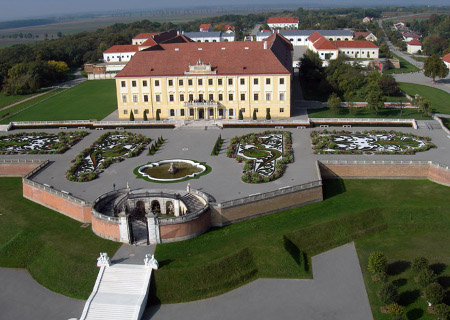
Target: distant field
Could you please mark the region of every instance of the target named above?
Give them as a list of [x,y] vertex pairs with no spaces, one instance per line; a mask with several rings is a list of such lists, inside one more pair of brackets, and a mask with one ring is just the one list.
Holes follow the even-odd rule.
[[[8,123],[12,121],[44,121],[67,120],[85,120],[94,119],[101,120],[112,112],[117,108],[115,89],[115,80],[102,80],[100,81],[87,81],[73,88],[66,90],[62,90],[48,99],[44,99],[19,113],[8,118],[3,119],[0,123]],[[29,101],[24,103],[31,103]]]

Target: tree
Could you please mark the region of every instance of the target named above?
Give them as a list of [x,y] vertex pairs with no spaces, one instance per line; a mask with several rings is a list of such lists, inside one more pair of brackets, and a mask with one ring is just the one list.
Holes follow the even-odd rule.
[[130,117],[129,121],[130,120],[131,121],[135,121],[135,119],[134,115],[133,110],[131,110]]
[[387,306],[387,308],[389,313],[393,315],[399,315],[403,314],[403,308],[397,303],[393,303]]
[[433,306],[433,310],[438,320],[450,320],[450,308],[448,305],[441,303],[443,304],[440,304]]
[[327,102],[328,105],[334,114],[338,114],[339,110],[339,108],[341,105],[341,100],[337,94],[336,93],[332,93],[329,98]]
[[426,287],[432,283],[434,283],[436,280],[436,276],[433,270],[432,270],[428,268],[427,269],[423,269],[418,275],[418,282],[421,286],[425,288]]
[[267,108],[266,111],[266,120],[271,120],[270,109],[271,108]]
[[417,106],[418,107],[420,112],[427,114],[430,114],[432,111],[432,105],[430,101],[426,99],[421,97],[418,97],[413,100],[413,104]]
[[377,83],[373,83],[368,85],[367,89],[367,93],[366,97],[367,105],[366,107],[370,110],[374,110],[376,115],[380,109],[384,108],[384,102],[385,100],[381,89]]
[[382,91],[385,96],[395,96],[399,94],[400,90],[397,83],[395,79],[392,75],[383,75],[379,78],[378,82],[378,86],[379,85]]
[[385,43],[383,43],[380,47],[380,49],[379,49],[382,54],[387,58],[391,58],[392,56],[391,52],[390,51],[389,46]]
[[240,109],[239,112],[238,118],[239,120],[243,120],[243,116],[242,109]]
[[257,114],[255,109],[253,110],[253,114],[252,118],[253,120],[257,120]]
[[411,267],[414,272],[418,273],[423,270],[429,268],[429,262],[427,258],[423,257],[416,257],[413,261]]
[[370,272],[375,274],[378,273],[386,272],[387,268],[387,259],[383,252],[372,252],[369,256],[368,262],[368,266],[367,268]]
[[380,291],[380,299],[384,304],[389,305],[398,302],[399,298],[398,292],[396,286],[391,283],[387,283],[382,286],[382,287]]
[[444,78],[448,75],[449,71],[445,64],[440,58],[438,55],[433,55],[433,56],[426,58],[424,62],[424,75],[430,78],[432,78],[432,82],[434,83],[436,77],[443,78]]
[[428,302],[433,305],[438,304],[439,304],[443,301],[445,294],[444,290],[439,283],[430,283],[425,289],[425,297]]

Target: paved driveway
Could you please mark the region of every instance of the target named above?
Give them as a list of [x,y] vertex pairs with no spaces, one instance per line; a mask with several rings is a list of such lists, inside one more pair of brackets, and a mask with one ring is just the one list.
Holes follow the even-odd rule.
[[275,319],[318,320],[369,320],[373,319],[354,244],[350,243],[311,258],[314,280],[260,279],[237,289],[214,298],[188,303],[153,306],[146,310],[142,319],[162,320],[171,319],[213,319],[220,320],[231,319],[235,320],[244,319],[270,320]]
[[0,319],[30,319],[61,320],[73,318],[78,318],[81,316],[85,301],[67,297],[49,290],[37,283],[25,269],[18,269],[0,268],[0,282],[1,286],[0,293]]

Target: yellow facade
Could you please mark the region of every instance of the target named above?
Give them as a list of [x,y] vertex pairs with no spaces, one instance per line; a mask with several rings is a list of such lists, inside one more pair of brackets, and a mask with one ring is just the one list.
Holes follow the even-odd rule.
[[242,110],[244,118],[251,118],[256,108],[257,119],[265,119],[268,108],[272,119],[281,118],[289,118],[291,110],[291,75],[248,75],[222,76],[214,74],[196,74],[192,75],[175,76],[126,78],[122,77],[116,78],[116,85],[119,119],[129,119],[132,110],[136,120],[142,120],[146,111],[148,119],[155,119],[159,109],[161,119],[238,119],[239,110]]

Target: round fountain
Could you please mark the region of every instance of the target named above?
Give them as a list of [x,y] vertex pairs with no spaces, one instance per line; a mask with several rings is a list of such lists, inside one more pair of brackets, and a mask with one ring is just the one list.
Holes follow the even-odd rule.
[[182,180],[188,178],[192,178],[198,175],[202,174],[207,170],[206,166],[200,163],[191,160],[177,159],[171,160],[164,160],[152,163],[142,166],[138,169],[138,173],[143,176],[151,180],[166,182],[173,182]]

